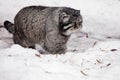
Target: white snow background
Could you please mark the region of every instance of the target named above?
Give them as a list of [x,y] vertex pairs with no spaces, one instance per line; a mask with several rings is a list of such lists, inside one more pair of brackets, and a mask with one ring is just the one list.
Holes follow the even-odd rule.
[[120,27],[120,0],[4,0],[0,0],[0,24],[2,25],[5,20],[9,20],[13,23],[14,17],[20,9],[26,6],[32,5],[36,5],[57,6],[66,6],[81,10],[81,13],[83,17],[84,21],[82,30],[78,33],[72,35],[68,43],[68,51],[63,55],[50,55],[52,54],[45,55],[41,54],[36,50],[28,48],[24,48],[19,45],[13,43],[11,34],[7,32],[7,30],[1,27],[0,30],[0,80],[120,80]]

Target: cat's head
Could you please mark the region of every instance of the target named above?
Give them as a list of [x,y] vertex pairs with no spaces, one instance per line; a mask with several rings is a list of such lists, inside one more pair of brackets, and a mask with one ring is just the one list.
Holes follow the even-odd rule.
[[59,30],[61,34],[62,32],[62,34],[67,36],[71,35],[71,34],[76,32],[80,30],[82,27],[83,18],[82,17],[80,13],[80,10],[78,10],[70,8],[64,7],[61,11],[59,15]]

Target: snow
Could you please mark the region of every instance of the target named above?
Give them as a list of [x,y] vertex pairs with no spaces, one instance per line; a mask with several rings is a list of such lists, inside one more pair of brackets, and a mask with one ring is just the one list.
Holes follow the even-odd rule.
[[120,48],[120,25],[119,21],[120,17],[120,0],[67,0],[23,0],[11,0],[7,0],[6,2],[1,0],[0,3],[0,24],[2,25],[5,20],[9,20],[13,22],[14,17],[19,10],[25,6],[32,5],[37,5],[58,6],[67,6],[72,7],[78,9],[80,9],[83,16],[84,21],[82,30],[78,33],[72,35],[68,43],[68,49],[65,55],[56,55],[46,54],[48,55],[41,54],[36,50],[28,48],[24,48],[17,44],[14,44],[12,39],[12,35],[5,30],[4,28],[0,28],[0,80],[120,80]]

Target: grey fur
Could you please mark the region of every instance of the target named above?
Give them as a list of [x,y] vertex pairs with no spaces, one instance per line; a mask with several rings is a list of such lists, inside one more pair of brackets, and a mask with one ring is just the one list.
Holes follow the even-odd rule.
[[[67,31],[72,27],[74,27],[74,29],[80,29],[82,26],[82,16],[80,14],[79,10],[71,9],[73,8],[61,7],[53,7],[35,6],[28,6],[30,7],[26,7],[22,9],[21,9],[15,17],[14,22],[14,26],[7,26],[11,23],[9,22],[5,22],[4,25],[8,27],[6,28],[9,32],[13,33],[13,37],[15,44],[19,44],[24,47],[30,47],[35,45],[36,44],[40,44],[43,49],[52,54],[61,54],[66,52],[66,44],[70,36],[70,34],[67,34]],[[67,14],[65,15],[70,15],[70,18],[69,16],[68,21],[66,21],[67,19],[63,21],[64,18],[63,13]],[[71,18],[72,15],[75,15],[76,17],[75,19]],[[67,29],[64,29],[64,26],[68,26],[67,27]],[[68,24],[73,25],[69,27]],[[9,30],[13,30],[14,31],[9,31]]]

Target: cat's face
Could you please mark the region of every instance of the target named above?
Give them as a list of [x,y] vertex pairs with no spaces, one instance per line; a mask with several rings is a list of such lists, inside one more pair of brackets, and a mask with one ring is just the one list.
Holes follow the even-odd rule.
[[82,24],[83,20],[81,14],[80,16],[80,11],[78,10],[73,9],[69,8],[64,8],[66,9],[63,9],[60,15],[60,19],[58,20],[60,20],[59,29],[61,33],[67,36],[67,35],[71,35],[71,34],[76,32],[80,30],[82,28]]

